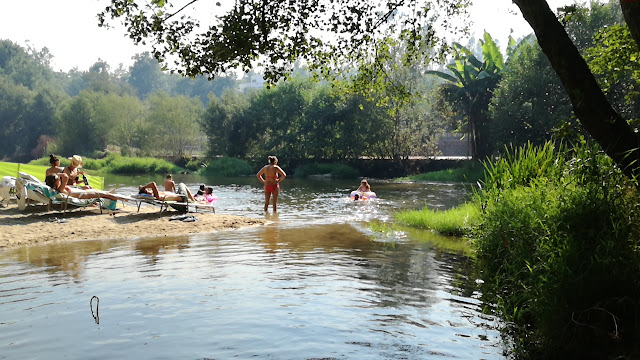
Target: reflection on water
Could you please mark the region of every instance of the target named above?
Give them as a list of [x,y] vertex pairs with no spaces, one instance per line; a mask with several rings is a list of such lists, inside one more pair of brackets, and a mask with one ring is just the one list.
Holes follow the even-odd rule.
[[[308,223],[328,223],[378,220],[390,222],[393,213],[399,209],[420,209],[425,207],[445,209],[459,204],[465,200],[468,193],[468,187],[458,184],[438,184],[434,183],[418,184],[371,180],[372,189],[378,193],[378,199],[363,201],[352,201],[347,196],[359,185],[359,181],[331,180],[324,179],[304,180],[287,178],[281,185],[282,190],[278,202],[279,220],[285,222],[292,221]],[[264,195],[262,186],[255,177],[237,178],[208,179],[192,175],[175,175],[176,181],[185,182],[194,192],[200,183],[206,183],[213,186],[215,195],[220,199],[216,203],[216,213],[223,214],[256,217],[263,217]],[[143,177],[121,177],[111,176],[106,179],[106,189],[116,189],[117,193],[128,194],[136,192],[137,185],[158,179],[147,176]]]
[[[406,359],[427,358],[502,359],[497,332],[492,329],[493,319],[482,316],[470,261],[467,257],[435,248],[411,232],[380,236],[372,233],[359,221],[391,217],[392,204],[401,204],[404,198],[391,197],[378,203],[354,204],[307,190],[307,202],[290,200],[288,210],[263,215],[275,222],[264,227],[178,237],[161,237],[137,240],[89,241],[69,244],[19,248],[0,253],[0,358],[44,358],[201,359],[251,358],[296,359],[325,358],[348,359]],[[92,295],[100,298],[100,324],[94,322],[89,304]],[[291,208],[308,209],[297,216],[289,212]],[[291,193],[304,193],[302,189],[291,189]]]

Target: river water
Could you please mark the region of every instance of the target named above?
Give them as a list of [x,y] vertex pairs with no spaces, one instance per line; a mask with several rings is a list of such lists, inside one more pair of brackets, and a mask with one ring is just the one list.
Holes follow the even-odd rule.
[[[481,314],[482,306],[471,261],[465,254],[464,247],[452,245],[461,242],[412,228],[375,233],[368,224],[375,222],[393,223],[393,214],[401,209],[448,208],[464,201],[468,191],[459,184],[419,184],[370,181],[379,198],[371,201],[348,201],[347,196],[359,183],[322,180],[284,180],[277,214],[262,212],[264,197],[256,179],[209,180],[215,187],[217,213],[272,219],[273,225],[200,235],[123,240],[93,241],[19,248],[0,252],[0,359],[426,359],[502,359],[502,348],[495,318]],[[109,177],[106,186],[126,195],[150,178]],[[176,176],[194,189],[206,179]]]

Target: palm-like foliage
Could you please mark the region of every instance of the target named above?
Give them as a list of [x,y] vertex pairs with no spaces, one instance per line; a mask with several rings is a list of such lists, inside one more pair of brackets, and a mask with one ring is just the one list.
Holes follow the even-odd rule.
[[[502,71],[506,63],[500,50],[490,34],[485,32],[480,42],[482,50],[482,60],[478,59],[468,48],[458,43],[453,43],[453,60],[446,68],[450,73],[438,71],[429,71],[425,73],[441,77],[448,82],[442,89],[444,95],[465,118],[464,131],[470,136],[472,147],[472,155],[476,158],[483,158],[491,153],[491,148],[488,140],[489,126],[489,118],[486,112],[494,89],[500,80]],[[506,52],[508,58],[518,51],[519,47],[529,39],[528,37],[517,43],[510,35]]]

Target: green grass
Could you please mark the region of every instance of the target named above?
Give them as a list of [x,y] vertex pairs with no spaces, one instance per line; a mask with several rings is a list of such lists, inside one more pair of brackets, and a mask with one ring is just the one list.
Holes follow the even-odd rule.
[[481,222],[472,235],[477,251],[478,266],[483,271],[488,299],[496,304],[499,316],[510,326],[506,329],[513,339],[515,357],[538,358],[618,358],[611,354],[623,354],[640,341],[640,221],[637,182],[627,179],[606,155],[595,146],[566,147],[549,144],[539,147],[528,145],[511,151],[487,165],[487,176],[482,191],[475,195],[482,212]]
[[305,164],[298,167],[294,170],[295,177],[304,178],[313,175],[321,175],[330,174],[333,178],[347,179],[351,179],[359,177],[359,171],[345,164],[337,163],[333,163],[329,164],[325,163],[312,163],[310,164]]
[[[97,173],[128,174],[135,174],[158,173],[163,174],[174,173],[182,171],[183,169],[168,161],[149,157],[125,157],[113,154],[101,159],[94,159],[83,157],[84,169],[96,171]],[[50,166],[48,157],[31,161],[29,164]],[[60,157],[60,166],[69,166],[70,160]]]
[[252,175],[255,173],[249,163],[240,159],[228,157],[223,157],[209,162],[206,167],[201,168],[198,173],[202,175],[217,176],[225,177],[246,176]]
[[477,203],[466,203],[461,206],[442,211],[425,208],[421,210],[412,210],[400,212],[396,216],[397,221],[403,224],[420,228],[424,228],[433,230],[441,234],[448,235],[464,236],[469,234],[472,228],[478,224],[480,220],[480,211]]
[[482,181],[484,178],[484,167],[479,163],[465,163],[465,165],[459,168],[456,168],[430,172],[399,178],[396,180],[425,181],[452,182],[465,182],[474,183],[478,181]]
[[426,243],[438,249],[471,257],[475,256],[472,244],[466,239],[458,237],[443,235],[436,232],[398,224],[391,224],[379,221],[373,221],[369,223],[369,228],[373,231],[385,237],[389,238],[409,236],[413,239]]

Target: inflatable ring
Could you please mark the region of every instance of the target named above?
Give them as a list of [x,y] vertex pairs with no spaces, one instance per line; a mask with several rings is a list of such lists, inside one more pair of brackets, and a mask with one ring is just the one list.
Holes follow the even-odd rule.
[[357,191],[352,191],[350,194],[350,198],[354,200],[364,200],[369,199],[376,198],[376,193],[374,192],[360,192],[356,190]]

